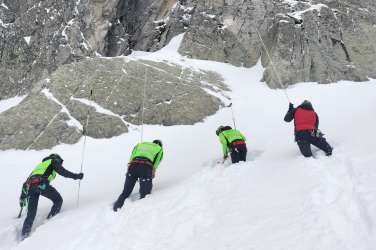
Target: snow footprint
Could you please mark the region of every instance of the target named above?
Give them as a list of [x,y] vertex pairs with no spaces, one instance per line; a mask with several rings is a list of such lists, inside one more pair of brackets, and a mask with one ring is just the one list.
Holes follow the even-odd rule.
[[317,159],[311,164],[318,169],[318,173],[322,180],[320,187],[312,195],[313,203],[317,206],[331,227],[339,240],[350,249],[360,249],[369,250],[373,249],[370,224],[367,210],[362,201],[356,185],[357,176],[353,169],[352,162],[344,156],[340,156],[327,159]]

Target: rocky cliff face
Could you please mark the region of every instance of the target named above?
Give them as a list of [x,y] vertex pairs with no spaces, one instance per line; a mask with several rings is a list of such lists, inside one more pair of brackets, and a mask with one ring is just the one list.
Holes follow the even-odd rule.
[[[178,52],[189,57],[224,62],[239,66],[251,67],[260,60],[265,68],[263,80],[271,87],[278,88],[298,82],[311,81],[327,83],[343,80],[363,81],[376,76],[376,2],[372,0],[146,0],[68,0],[64,1],[48,0],[0,0],[0,100],[17,95],[30,94],[19,106],[0,115],[0,148],[39,148],[50,147],[59,143],[74,143],[81,137],[83,124],[89,110],[92,114],[91,118],[98,126],[87,129],[90,136],[101,138],[114,136],[126,132],[130,124],[137,124],[136,114],[141,105],[135,96],[143,82],[141,73],[150,68],[159,68],[162,73],[152,72],[156,92],[145,114],[146,122],[156,124],[191,124],[216,111],[220,105],[220,101],[202,92],[202,77],[210,78],[212,83],[224,87],[219,76],[209,73],[203,75],[199,72],[186,75],[180,67],[160,63],[154,66],[152,62],[125,62],[119,59],[100,59],[100,57],[112,57],[129,54],[133,50],[155,51],[163,47],[177,34],[186,33]],[[99,112],[88,102],[89,84],[101,84],[101,91],[95,91],[95,103],[107,111]],[[165,81],[177,84],[177,80],[199,86],[196,91],[178,88],[173,84],[165,88],[159,87]],[[126,78],[121,72],[123,68],[130,73]],[[163,109],[154,110],[153,105],[157,105]],[[129,76],[139,80],[130,82]],[[105,92],[117,88],[116,92]],[[190,79],[184,77],[199,75]],[[172,96],[175,101],[171,104]]]
[[[190,57],[225,62],[240,66],[252,67],[261,59],[265,68],[264,80],[272,87],[308,81],[328,83],[340,80],[365,81],[369,77],[375,78],[376,72],[376,47],[374,43],[376,36],[376,2],[371,0],[346,0],[342,1],[332,0],[189,0],[173,1],[151,0],[140,3],[133,1],[122,1],[118,10],[118,17],[113,21],[119,25],[113,26],[106,38],[114,44],[121,44],[121,40],[128,41],[127,48],[109,49],[114,53],[128,53],[129,49],[155,50],[165,45],[173,35],[183,32],[187,32],[179,52]],[[274,65],[274,71],[270,59]]]
[[36,82],[47,77],[61,65],[80,60],[88,56],[93,57],[96,51],[102,51],[104,47],[104,40],[110,24],[108,20],[114,16],[118,0],[77,0],[63,1],[47,0],[43,1],[37,0],[0,0],[0,55],[1,59],[0,66],[0,97],[4,98],[29,91]]
[[[298,82],[311,81],[326,83],[338,81],[343,79],[357,81],[362,81],[376,76],[376,47],[374,42],[376,38],[376,1],[332,0],[307,0],[303,1],[285,0],[277,0],[271,1],[259,0],[245,1],[198,1],[191,4],[196,9],[191,19],[191,24],[180,50],[183,54],[204,59],[209,59],[227,62],[237,65],[252,66],[259,60],[260,56],[265,67],[264,79],[271,87],[280,87],[280,81],[285,85]],[[273,69],[267,53],[269,53],[281,80],[279,81]],[[267,50],[262,47],[262,39],[265,43]]]
[[[374,43],[376,36],[376,2],[372,0],[202,0],[94,0],[79,0],[57,1],[52,0],[0,0],[0,85],[0,96],[4,98],[30,90],[33,84],[47,76],[61,65],[81,60],[86,57],[93,57],[98,53],[104,56],[112,56],[127,55],[133,50],[155,51],[164,46],[176,34],[187,32],[180,49],[182,54],[195,58],[213,60],[249,67],[254,65],[261,57],[265,70],[264,80],[272,87],[281,87],[279,83],[288,84],[305,81],[316,81],[322,83],[334,82],[342,79],[362,81],[370,77],[376,77],[376,49]],[[274,63],[277,74],[272,69],[270,57]],[[264,40],[267,50],[262,44]]]

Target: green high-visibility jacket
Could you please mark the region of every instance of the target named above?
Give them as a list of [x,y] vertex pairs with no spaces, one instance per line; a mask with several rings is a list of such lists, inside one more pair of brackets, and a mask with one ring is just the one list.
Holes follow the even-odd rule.
[[57,174],[55,170],[53,168],[52,170],[48,177],[46,176],[45,175],[45,174],[47,170],[50,166],[53,160],[49,159],[45,161],[44,161],[37,165],[35,169],[32,172],[30,176],[35,176],[37,175],[44,176],[48,179],[49,183],[50,182],[55,179]]
[[246,141],[246,139],[244,135],[239,131],[234,129],[229,129],[231,130],[226,130],[221,132],[218,136],[219,136],[219,139],[222,145],[222,148],[224,156],[227,156],[228,154],[230,144],[235,141],[239,140]]
[[44,161],[37,165],[35,169],[31,173],[29,178],[33,176],[40,176],[45,179],[47,179],[49,183],[50,182],[55,179],[56,175],[58,174],[63,176],[64,177],[75,179],[77,178],[77,174],[71,172],[65,169],[61,164],[61,161],[60,163],[48,158],[44,160]]
[[138,157],[143,158],[145,158],[149,160],[153,163],[153,167],[155,171],[158,167],[163,158],[163,151],[162,147],[157,144],[150,142],[144,142],[136,145],[133,150],[131,155],[130,160],[131,161]]

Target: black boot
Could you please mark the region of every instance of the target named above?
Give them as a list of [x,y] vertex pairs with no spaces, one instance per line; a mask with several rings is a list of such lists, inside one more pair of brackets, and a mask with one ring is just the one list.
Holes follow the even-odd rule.
[[124,202],[125,201],[121,202],[120,196],[119,198],[113,205],[113,211],[116,212],[117,212],[118,209],[122,208],[122,207],[124,203]]
[[325,151],[326,156],[331,156],[332,154],[333,148],[331,147],[330,146],[326,152]]
[[60,212],[56,210],[51,210],[48,215],[47,218],[48,219],[49,219],[53,217],[58,213]]
[[61,203],[58,203],[54,204],[52,208],[47,217],[47,219],[49,219],[53,217],[60,212],[61,208]]
[[24,225],[22,231],[21,236],[21,240],[23,240],[28,237],[29,237],[31,230],[31,226],[27,225]]

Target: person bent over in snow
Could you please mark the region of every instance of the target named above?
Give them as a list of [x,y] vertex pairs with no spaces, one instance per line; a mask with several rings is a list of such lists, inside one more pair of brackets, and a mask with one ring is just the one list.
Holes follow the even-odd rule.
[[246,139],[242,133],[240,131],[233,129],[229,126],[221,126],[216,130],[216,134],[219,138],[221,145],[222,143],[222,147],[224,158],[224,160],[226,160],[228,156],[229,151],[230,152],[232,163],[237,163],[240,161],[246,161],[247,150],[246,143],[245,144]]
[[145,142],[137,144],[134,148],[131,155],[127,173],[123,191],[113,205],[113,209],[116,213],[116,211],[123,206],[125,199],[129,197],[132,192],[137,180],[139,180],[140,186],[140,199],[151,193],[152,189],[152,180],[155,176],[155,172],[163,158],[163,154],[162,143],[160,140],[155,140],[152,142]]
[[52,154],[43,159],[41,163],[37,165],[23,185],[20,200],[20,206],[22,208],[27,206],[27,216],[24,222],[22,230],[22,239],[26,238],[30,233],[36,215],[38,204],[40,194],[41,195],[49,199],[53,202],[53,205],[46,219],[48,219],[56,215],[60,211],[63,201],[62,197],[54,187],[50,185],[50,182],[55,179],[56,175],[58,174],[68,178],[81,180],[84,176],[83,173],[76,174],[67,170],[62,166],[63,160],[58,154]]
[[294,119],[295,129],[295,139],[303,156],[308,157],[312,157],[311,144],[315,146],[324,151],[327,156],[330,156],[332,153],[332,148],[323,136],[324,134],[318,129],[319,123],[319,118],[317,114],[314,110],[310,101],[305,100],[301,105],[296,108],[290,102],[288,111],[284,118],[285,122],[290,122]]

